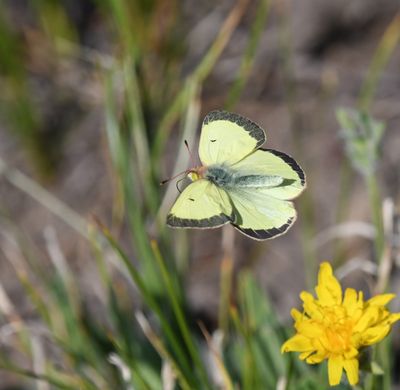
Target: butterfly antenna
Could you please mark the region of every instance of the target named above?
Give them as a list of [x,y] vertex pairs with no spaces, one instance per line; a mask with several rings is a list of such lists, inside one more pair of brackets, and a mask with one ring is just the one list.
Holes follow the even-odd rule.
[[[191,171],[189,170],[185,170],[171,177],[160,182],[160,185],[163,185],[176,178],[184,174],[187,174]],[[188,151],[190,158],[190,160],[193,168],[195,165],[193,155],[189,147],[187,140],[184,140],[184,143]],[[179,189],[178,187],[178,191],[181,192]],[[179,183],[181,181],[180,179]]]
[[171,177],[160,182],[160,185],[163,185],[180,176],[184,174],[187,174],[188,172],[188,170],[184,170],[186,171],[183,171]]
[[188,151],[190,158],[192,168],[193,167],[195,166],[194,158],[187,141],[188,140],[184,140],[184,143]]

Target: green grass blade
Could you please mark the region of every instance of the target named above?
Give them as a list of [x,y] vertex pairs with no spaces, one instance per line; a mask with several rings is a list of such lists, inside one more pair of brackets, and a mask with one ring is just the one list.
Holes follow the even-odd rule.
[[143,332],[164,361],[168,361],[172,366],[174,372],[177,377],[180,384],[184,390],[188,390],[192,387],[190,385],[186,380],[185,376],[176,362],[170,354],[167,349],[163,342],[156,334],[151,328],[147,320],[141,312],[136,312],[135,316],[143,331]]
[[252,23],[249,41],[244,53],[239,69],[226,101],[225,106],[228,111],[232,109],[238,101],[243,90],[246,82],[251,72],[255,58],[256,53],[262,33],[264,29],[269,12],[270,4],[270,0],[259,0],[257,9],[255,13],[256,14],[254,22]]
[[143,114],[135,65],[132,61],[126,60],[123,65],[124,84],[126,89],[126,94],[127,114],[129,118],[132,138],[132,148],[134,152],[134,156],[137,178],[142,185],[144,202],[153,215],[155,214],[158,202],[158,196],[152,176],[151,163],[149,153],[149,148]]
[[0,158],[0,173],[13,185],[31,197],[62,220],[81,235],[87,239],[87,235],[86,224],[85,220],[63,202],[61,201],[40,185],[35,181],[17,169],[8,166],[4,160]]
[[148,289],[155,295],[161,295],[160,285],[154,263],[154,258],[150,246],[145,224],[143,211],[140,205],[139,194],[134,190],[147,183],[140,183],[139,186],[135,185],[134,178],[135,169],[132,165],[132,161],[130,157],[130,140],[120,127],[116,114],[117,110],[115,106],[112,79],[109,79],[106,87],[107,93],[107,121],[106,130],[112,158],[116,173],[121,184],[128,220],[131,230],[136,251],[141,262],[142,268],[142,272],[144,273]]
[[164,283],[172,308],[177,320],[178,325],[195,366],[199,373],[203,381],[203,385],[210,389],[211,387],[205,369],[197,348],[193,337],[190,332],[185,316],[182,309],[182,302],[179,302],[179,297],[175,289],[171,276],[168,271],[162,258],[156,242],[152,240],[152,246]]
[[[200,63],[190,76],[197,84],[201,85],[209,74],[229,41],[232,35],[244,14],[249,2],[248,0],[238,0],[234,7],[229,14],[221,28],[217,37]],[[160,156],[165,146],[166,141],[169,137],[172,125],[183,112],[185,108],[185,97],[187,94],[188,83],[180,92],[179,92],[161,121],[158,129],[156,138],[153,145],[151,155],[152,161],[156,162],[160,160]]]
[[103,227],[103,233],[108,242],[127,269],[132,279],[138,288],[144,301],[159,319],[162,329],[176,356],[177,361],[185,374],[188,381],[192,384],[192,375],[190,374],[191,370],[186,353],[180,344],[180,342],[177,336],[171,328],[167,318],[163,313],[159,305],[152,294],[147,290],[147,285],[139,273],[132,264],[129,258],[124,253],[110,233]]
[[397,14],[386,30],[375,52],[359,96],[359,106],[362,111],[368,112],[374,97],[377,86],[381,75],[385,67],[394,53],[395,49],[398,45],[400,37],[400,15]]

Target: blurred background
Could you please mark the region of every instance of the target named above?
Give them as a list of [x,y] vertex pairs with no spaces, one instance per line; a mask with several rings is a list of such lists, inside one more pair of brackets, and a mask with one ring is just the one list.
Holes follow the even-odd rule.
[[[276,310],[279,321],[290,324],[290,308],[299,305],[298,292],[313,286],[319,261],[331,260],[344,285],[363,289],[368,297],[374,290],[380,254],[374,228],[383,216],[382,237],[391,234],[398,239],[386,246],[391,267],[390,291],[400,293],[400,262],[397,213],[400,189],[400,21],[398,0],[337,0],[333,2],[321,0],[196,1],[190,0],[2,0],[0,7],[0,266],[1,352],[8,358],[15,358],[19,366],[29,365],[11,339],[10,322],[15,321],[40,327],[37,302],[32,305],[32,296],[47,294],[39,276],[30,274],[26,264],[45,273],[52,269],[71,276],[87,313],[107,322],[107,312],[98,305],[103,293],[87,228],[88,220],[108,227],[134,263],[141,261],[148,237],[164,242],[160,249],[171,248],[181,273],[190,319],[204,322],[211,333],[217,327],[220,314],[221,261],[229,254],[234,274],[249,268]],[[162,187],[158,182],[188,167],[189,159],[182,142],[187,139],[195,155],[202,119],[212,109],[227,109],[248,117],[267,130],[267,148],[275,148],[293,156],[306,172],[308,189],[296,202],[298,221],[286,235],[264,243],[255,242],[229,229],[183,232],[164,229],[163,220],[178,193],[174,182]],[[366,154],[372,169],[365,176],[351,157],[351,137],[335,114],[340,108],[364,111],[385,129]],[[139,305],[137,296],[109,251],[105,254],[113,265],[110,274],[130,308]],[[0,389],[31,388],[33,381],[4,370],[0,372]],[[399,367],[400,346],[397,326],[394,336],[396,355],[392,363]],[[30,279],[31,297],[26,291],[26,279]],[[393,310],[400,311],[400,299],[395,300]],[[127,170],[124,161],[131,161],[132,170]]]

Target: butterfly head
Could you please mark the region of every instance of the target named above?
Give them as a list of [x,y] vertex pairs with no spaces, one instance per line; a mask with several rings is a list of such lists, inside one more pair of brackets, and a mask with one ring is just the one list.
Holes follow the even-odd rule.
[[[167,179],[160,182],[161,186],[169,182],[174,179],[178,178],[180,176],[185,175],[193,182],[205,177],[205,174],[207,170],[207,167],[203,166],[199,166],[184,171],[177,174]],[[184,179],[182,179],[178,181],[182,181]]]
[[205,174],[207,168],[204,166],[201,166],[190,169],[189,172],[188,170],[187,177],[193,182],[198,180],[202,178],[204,178]]

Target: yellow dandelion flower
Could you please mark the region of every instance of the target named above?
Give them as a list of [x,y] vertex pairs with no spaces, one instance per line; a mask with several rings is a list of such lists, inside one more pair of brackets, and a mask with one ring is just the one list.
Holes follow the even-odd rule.
[[318,278],[318,283],[315,289],[317,298],[307,292],[301,292],[300,297],[303,302],[303,313],[293,308],[291,314],[295,322],[296,334],[282,345],[281,352],[287,352],[294,351],[301,352],[299,358],[310,364],[317,364],[328,358],[328,368],[329,384],[333,386],[339,384],[344,369],[351,385],[357,384],[359,377],[359,366],[358,357],[360,348],[374,344],[382,340],[390,331],[392,324],[400,319],[400,313],[390,313],[385,306],[394,298],[395,294],[386,294],[378,295],[364,302],[362,292],[358,292],[351,288],[347,288],[343,296],[341,286],[333,274],[330,263],[324,262],[320,267]]

